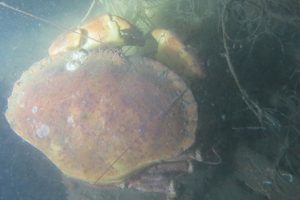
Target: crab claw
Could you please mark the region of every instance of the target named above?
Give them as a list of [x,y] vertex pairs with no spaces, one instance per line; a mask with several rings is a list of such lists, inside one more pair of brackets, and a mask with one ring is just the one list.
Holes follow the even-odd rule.
[[49,49],[49,55],[51,56],[55,55],[59,53],[80,49],[90,50],[95,48],[108,46],[115,47],[121,47],[127,45],[143,45],[143,38],[142,34],[136,27],[126,20],[120,17],[108,14],[104,14],[96,17],[86,23],[82,25],[77,29],[73,31],[68,32],[61,35],[53,42]]
[[71,51],[80,47],[81,42],[82,38],[82,32],[80,29],[76,29],[76,30],[64,33],[58,36],[54,42],[51,45],[48,50],[49,55],[52,56],[57,54],[60,53]]
[[[122,45],[121,43],[121,46],[128,45],[137,45],[141,46],[144,45],[145,41],[143,35],[141,31],[136,28],[138,27],[136,27],[123,18],[117,16],[111,15],[111,20],[117,23],[118,29],[119,30],[120,38],[122,38],[124,44]],[[111,30],[112,32],[115,30]]]
[[192,53],[181,41],[175,34],[168,30],[162,29],[154,29],[151,34],[156,41],[158,45],[158,47],[156,55],[156,59],[166,65],[180,75],[182,75],[187,78],[203,78],[205,75],[201,65],[197,56]]

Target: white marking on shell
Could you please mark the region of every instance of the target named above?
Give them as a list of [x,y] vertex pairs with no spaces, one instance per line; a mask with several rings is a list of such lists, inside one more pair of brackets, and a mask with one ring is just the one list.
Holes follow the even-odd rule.
[[81,64],[85,62],[88,57],[88,52],[84,50],[80,49],[82,50],[77,51],[72,54],[72,60],[75,60],[81,63]]
[[70,71],[74,71],[80,67],[81,67],[82,64],[87,60],[88,56],[88,52],[82,49],[77,51],[76,51],[72,53],[70,57],[68,62],[67,62],[65,66],[66,68],[66,70]]
[[33,106],[32,108],[32,112],[33,114],[37,113],[38,109],[38,107],[37,106]]
[[46,125],[41,123],[40,126],[38,126],[35,133],[37,136],[37,137],[42,138],[44,138],[49,135],[50,131],[49,127]]
[[66,63],[66,67],[65,65],[67,71],[74,71],[80,67],[80,63],[74,61],[70,61]]
[[72,126],[74,126],[74,119],[72,115],[71,115],[67,117],[67,123],[71,125]]

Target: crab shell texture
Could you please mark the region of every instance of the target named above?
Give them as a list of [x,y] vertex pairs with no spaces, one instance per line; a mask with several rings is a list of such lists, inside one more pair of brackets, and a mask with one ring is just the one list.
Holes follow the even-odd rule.
[[93,184],[106,185],[122,183],[133,174],[162,161],[169,161],[183,154],[194,142],[198,118],[196,102],[190,90],[180,77],[161,64],[150,59],[138,57],[127,59],[114,51],[99,51],[89,54],[80,67],[73,71],[66,70],[67,60],[71,53],[57,55],[40,61],[30,67],[15,84],[11,95],[8,100],[7,119],[11,126],[18,135],[41,151],[63,172],[67,175]]

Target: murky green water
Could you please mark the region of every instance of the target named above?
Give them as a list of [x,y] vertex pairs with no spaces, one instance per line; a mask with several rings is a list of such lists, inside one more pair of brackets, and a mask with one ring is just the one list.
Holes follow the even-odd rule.
[[[186,174],[173,177],[181,185],[178,199],[203,199],[207,200],[238,199],[277,199],[296,200],[299,195],[300,158],[299,137],[299,108],[300,104],[299,87],[300,45],[300,6],[297,0],[276,0],[271,2],[266,0],[235,1],[231,0],[160,0],[149,1],[143,0],[110,0],[81,1],[77,0],[61,2],[62,1],[23,0],[1,1],[0,12],[0,107],[1,111],[0,124],[0,200],[13,199],[20,200],[59,199],[63,200],[90,199],[109,199],[113,200],[124,199],[165,199],[163,194],[138,192],[134,190],[98,188],[67,179],[44,155],[17,136],[10,128],[4,116],[7,102],[14,84],[27,68],[48,55],[48,47],[58,35],[79,25],[91,6],[89,16],[94,16],[103,11],[122,16],[132,22],[146,35],[156,27],[165,28],[174,31],[184,43],[186,48],[197,56],[206,73],[206,79],[189,83],[198,104],[199,126],[195,145],[202,150],[205,162],[194,164],[195,174]],[[153,47],[147,43],[150,49],[125,48],[125,55],[151,55]],[[23,14],[3,6],[7,4],[49,21],[45,22],[34,17]],[[213,165],[207,161],[215,161],[216,157],[214,150],[222,157],[222,164]]]

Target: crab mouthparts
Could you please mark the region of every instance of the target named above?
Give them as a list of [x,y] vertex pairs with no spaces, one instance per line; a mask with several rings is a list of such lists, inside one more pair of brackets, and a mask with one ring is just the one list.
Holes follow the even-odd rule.
[[122,37],[123,38],[127,41],[128,45],[136,45],[143,46],[145,43],[145,39],[141,31],[140,31],[136,28],[129,28],[131,29],[126,29],[120,30],[120,33]]

